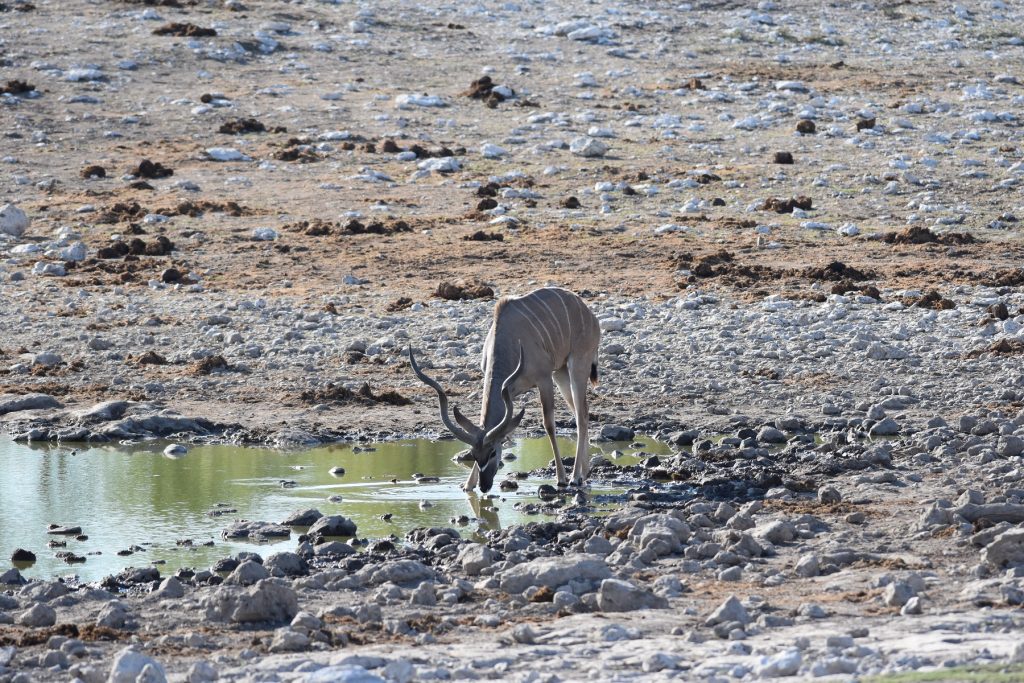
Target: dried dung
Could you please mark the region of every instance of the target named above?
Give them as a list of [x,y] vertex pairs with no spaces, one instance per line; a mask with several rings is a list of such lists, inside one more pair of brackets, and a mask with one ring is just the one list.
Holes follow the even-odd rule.
[[153,30],[153,35],[162,36],[189,37],[210,37],[217,36],[217,31],[212,28],[204,28],[188,22],[172,22],[164,25]]
[[440,283],[433,296],[448,300],[463,300],[472,299],[491,298],[495,295],[493,289],[480,281],[468,281],[460,279],[453,283],[447,281]]

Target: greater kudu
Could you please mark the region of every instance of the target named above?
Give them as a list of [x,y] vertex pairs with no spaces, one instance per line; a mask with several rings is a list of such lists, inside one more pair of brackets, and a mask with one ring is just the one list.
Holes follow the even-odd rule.
[[559,487],[568,483],[555,436],[554,405],[554,385],[558,387],[575,417],[577,426],[577,443],[572,483],[579,486],[589,475],[587,381],[597,383],[597,359],[601,326],[580,296],[560,288],[544,287],[520,297],[504,297],[498,301],[482,353],[483,399],[479,427],[454,407],[455,425],[448,413],[448,396],[440,384],[421,372],[409,347],[410,364],[417,376],[438,393],[442,421],[455,437],[469,445],[473,469],[466,483],[467,491],[478,486],[483,493],[491,488],[499,464],[503,442],[522,420],[526,409],[514,414],[513,399],[534,387],[538,388],[543,414],[543,423],[552,447]]

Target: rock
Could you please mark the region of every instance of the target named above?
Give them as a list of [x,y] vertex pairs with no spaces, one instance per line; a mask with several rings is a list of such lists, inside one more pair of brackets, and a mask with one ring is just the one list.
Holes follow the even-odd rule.
[[193,663],[188,670],[186,674],[186,683],[208,683],[218,679],[219,675],[215,667],[209,662],[202,660]]
[[233,586],[224,586],[202,600],[201,604],[205,607],[207,618],[219,620],[228,620],[238,623],[260,622],[289,623],[298,612],[298,603],[295,591],[274,579],[264,579],[249,589],[242,591]]
[[983,561],[998,568],[1009,566],[1016,566],[1024,564],[1024,529],[1014,528],[1000,534],[982,551],[981,556]]
[[51,607],[45,604],[37,603],[17,616],[15,619],[16,624],[32,628],[37,628],[53,626],[56,622],[56,611]]
[[102,402],[82,411],[76,413],[77,417],[84,421],[91,421],[102,422],[120,419],[125,413],[131,404],[127,401],[121,400],[111,400]]
[[919,596],[913,596],[903,606],[900,611],[901,615],[918,615],[922,613],[921,600]]
[[519,594],[531,586],[544,586],[554,589],[566,584],[573,580],[594,583],[611,577],[611,571],[603,557],[578,554],[569,554],[559,557],[539,558],[513,566],[500,576],[500,589],[511,594]]
[[0,207],[0,233],[20,239],[30,225],[30,220],[24,211],[13,204],[8,203]]
[[392,583],[399,585],[418,584],[425,580],[432,580],[436,579],[436,573],[433,569],[422,563],[414,560],[399,560],[386,562],[382,565],[376,566],[370,566],[361,571],[360,574],[367,577],[368,582],[375,585],[386,583]]
[[214,161],[224,162],[235,161],[251,161],[250,157],[234,148],[218,147],[212,147],[205,150],[208,158]]
[[758,441],[766,443],[783,443],[787,440],[785,434],[780,430],[770,426],[765,426],[758,432],[756,437]]
[[268,227],[253,228],[252,235],[252,240],[257,241],[275,241],[279,236],[277,231]]
[[802,662],[802,656],[800,651],[796,649],[792,649],[785,652],[772,656],[762,657],[759,661],[755,670],[756,676],[763,678],[785,677],[794,675],[798,672]]
[[314,548],[314,554],[318,557],[338,557],[352,555],[356,553],[356,549],[346,543],[338,541],[332,541],[330,542],[317,544]]
[[883,592],[883,601],[887,606],[896,607],[900,607],[906,604],[915,594],[914,589],[906,583],[898,581],[893,581],[886,586]]
[[[166,682],[166,673],[163,667],[154,659],[144,655],[131,648],[125,648],[118,653],[114,660],[107,683],[135,683],[141,680],[154,683],[161,682]],[[148,669],[147,674],[143,679],[143,672]]]
[[64,406],[52,396],[40,393],[31,393],[19,396],[9,395],[0,395],[0,415],[4,415],[10,413],[31,410],[39,410],[55,408],[61,408]]
[[635,436],[635,431],[627,427],[616,425],[604,425],[601,430],[601,438],[610,441],[631,441]]
[[226,539],[236,539],[247,538],[255,540],[286,537],[290,536],[291,532],[290,527],[261,521],[238,520],[222,531],[222,537]]
[[304,576],[309,573],[309,567],[305,560],[297,554],[292,552],[281,552],[270,555],[264,563],[264,566],[271,575],[276,576],[287,576],[291,577]]
[[721,623],[738,622],[744,625],[751,623],[751,619],[747,611],[736,596],[732,595],[715,610],[705,621],[706,626],[714,626]]
[[388,683],[385,679],[371,673],[361,666],[345,665],[329,666],[310,673],[303,679],[303,683]]
[[1014,435],[1008,435],[1003,437],[999,446],[999,454],[1004,457],[1017,457],[1024,454],[1024,438]]
[[281,522],[281,525],[288,526],[294,526],[307,527],[311,526],[324,516],[320,511],[314,508],[310,508],[294,512]]
[[663,609],[668,607],[668,601],[662,597],[641,589],[628,581],[610,578],[602,581],[598,592],[597,603],[600,610],[606,612],[621,612],[642,609]]
[[873,425],[869,431],[870,436],[890,436],[898,434],[900,430],[899,424],[892,417],[885,417],[880,421]]
[[186,447],[180,444],[169,444],[163,451],[163,455],[172,458],[180,457],[186,455],[188,451]]
[[158,599],[176,599],[184,597],[184,587],[176,577],[172,576],[164,579],[159,586],[155,592],[154,590],[153,596]]
[[836,504],[842,501],[842,496],[838,490],[832,486],[828,486],[818,489],[818,499],[820,503],[828,505]]
[[0,574],[0,585],[25,585],[27,581],[15,567]]
[[475,543],[470,543],[463,547],[457,558],[463,569],[469,576],[477,576],[484,568],[489,567],[494,563],[495,555],[493,551],[486,545]]
[[307,531],[310,536],[318,535],[323,536],[352,537],[356,535],[357,531],[357,526],[353,521],[340,515],[321,516]]
[[131,617],[128,607],[122,602],[118,600],[114,600],[105,604],[101,609],[96,618],[96,625],[103,628],[116,629],[125,629]]
[[572,154],[583,157],[601,157],[605,155],[608,150],[608,145],[597,139],[587,136],[580,136],[575,138],[571,141],[569,149]]
[[289,627],[284,627],[275,630],[270,646],[270,652],[293,652],[305,650],[310,646],[310,638],[304,633],[294,630]]
[[820,571],[820,562],[818,556],[813,553],[809,553],[800,557],[793,571],[799,576],[807,578],[817,576]]
[[10,559],[14,563],[32,563],[36,561],[36,555],[32,552],[18,547],[12,554]]
[[687,524],[670,514],[654,514],[642,517],[635,522],[629,534],[629,538],[636,540],[640,548],[654,547],[657,554],[661,555],[682,552],[683,546],[689,539],[691,531]]
[[757,530],[757,535],[768,542],[775,544],[787,543],[793,541],[796,536],[796,528],[790,522],[783,520],[775,520],[762,527]]
[[245,586],[249,586],[269,577],[270,573],[263,565],[253,561],[247,560],[234,569],[229,576],[225,579],[225,583],[233,585]]
[[58,277],[62,277],[66,275],[66,269],[63,264],[40,261],[35,263],[32,269],[32,273],[36,275]]
[[897,347],[886,345],[879,342],[872,342],[867,348],[866,354],[869,359],[876,360],[899,360],[909,358],[909,353],[906,351]]

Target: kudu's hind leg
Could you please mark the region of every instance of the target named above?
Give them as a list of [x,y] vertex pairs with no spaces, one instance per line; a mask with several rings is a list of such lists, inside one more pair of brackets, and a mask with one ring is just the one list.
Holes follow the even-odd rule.
[[568,372],[572,399],[570,404],[573,409],[577,426],[577,443],[575,461],[573,471],[573,485],[582,485],[590,471],[590,462],[588,450],[589,440],[589,416],[586,392],[590,374],[590,363],[585,364],[581,367],[575,365],[570,361]]
[[567,480],[565,471],[556,441],[554,411],[554,388],[551,381],[539,383],[537,388],[540,396],[543,418],[543,424],[551,445],[556,468],[557,482],[558,486],[563,487],[567,485]]

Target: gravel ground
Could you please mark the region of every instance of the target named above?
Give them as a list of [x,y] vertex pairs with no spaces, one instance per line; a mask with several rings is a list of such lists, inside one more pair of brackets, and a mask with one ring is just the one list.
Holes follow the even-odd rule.
[[[410,344],[463,406],[479,402],[479,355],[495,297],[553,283],[578,291],[602,321],[601,382],[591,398],[591,435],[644,431],[674,445],[675,454],[635,468],[646,481],[610,520],[589,517],[585,496],[544,503],[557,521],[495,532],[479,545],[437,528],[414,534],[397,548],[375,543],[354,559],[343,546],[299,544],[295,555],[244,562],[231,575],[127,573],[96,586],[14,582],[0,597],[0,679],[143,680],[182,679],[333,680],[506,678],[538,680],[856,676],[1020,660],[1024,403],[1020,177],[1022,13],[1017,5],[759,3],[439,4],[301,2],[8,2],[0,4],[5,89],[0,102],[0,420],[12,437],[39,440],[166,438],[298,446],[334,440],[391,438],[439,431],[432,393],[413,379],[402,352]],[[527,430],[539,429],[537,401],[528,395]]]

